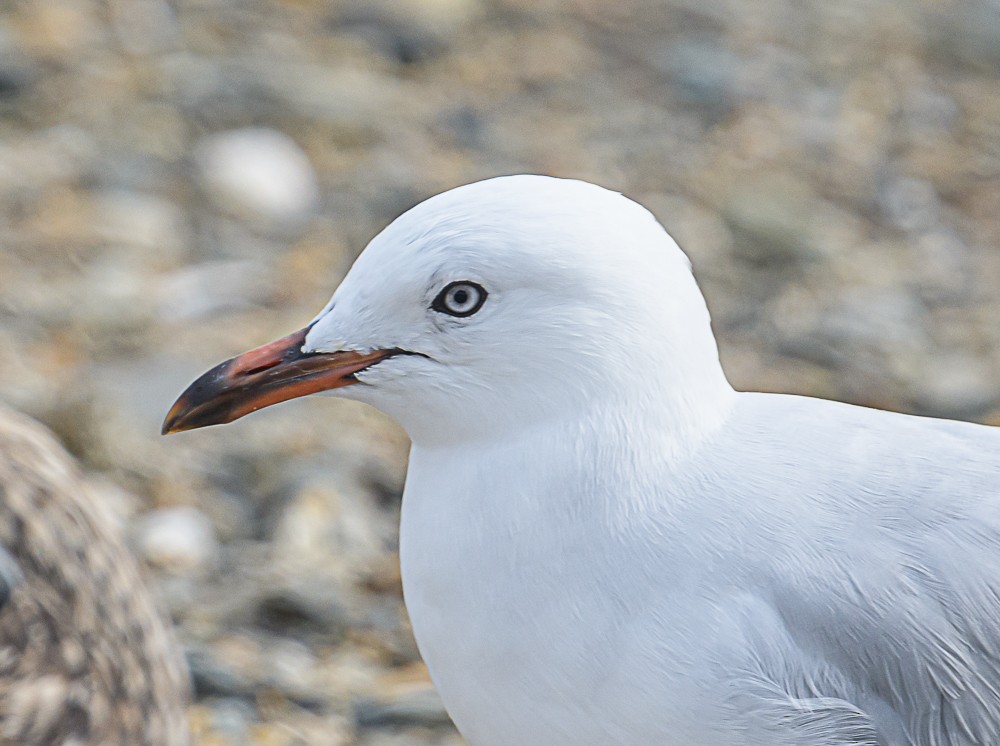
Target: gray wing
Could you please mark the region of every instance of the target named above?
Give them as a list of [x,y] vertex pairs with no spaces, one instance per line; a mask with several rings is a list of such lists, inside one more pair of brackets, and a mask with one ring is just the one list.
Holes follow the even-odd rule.
[[789,642],[782,650],[762,655],[758,708],[804,730],[827,727],[844,738],[829,743],[875,743],[893,746],[976,746],[1000,743],[1000,431],[992,428],[895,415],[822,402],[788,417],[784,448],[795,470],[796,457],[810,466],[788,487],[800,504],[791,512],[787,537],[769,551],[766,595]]

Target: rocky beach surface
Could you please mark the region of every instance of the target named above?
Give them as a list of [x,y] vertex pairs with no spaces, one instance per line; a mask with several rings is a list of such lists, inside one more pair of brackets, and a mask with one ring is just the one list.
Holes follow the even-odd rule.
[[320,744],[461,745],[419,659],[401,597],[396,532],[408,442],[395,423],[363,405],[324,398],[293,402],[225,427],[161,438],[159,424],[175,396],[199,373],[223,359],[299,328],[317,312],[367,241],[395,216],[425,197],[462,183],[504,173],[535,172],[583,178],[624,192],[649,207],[688,252],[712,310],[725,368],[737,388],[791,391],[917,413],[1000,423],[1000,12],[994,0],[740,3],[720,0],[10,0],[0,12],[0,399],[50,426],[90,473],[95,490],[119,516],[187,652],[196,694],[189,716],[200,746]]

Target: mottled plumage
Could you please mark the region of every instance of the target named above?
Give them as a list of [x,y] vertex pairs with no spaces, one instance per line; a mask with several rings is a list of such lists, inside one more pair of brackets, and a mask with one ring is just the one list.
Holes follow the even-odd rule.
[[27,418],[0,408],[0,742],[16,744],[75,744],[181,746],[189,742],[185,711],[188,683],[175,642],[157,612],[133,558],[114,529],[113,523],[88,496],[87,486],[67,454],[46,431]]

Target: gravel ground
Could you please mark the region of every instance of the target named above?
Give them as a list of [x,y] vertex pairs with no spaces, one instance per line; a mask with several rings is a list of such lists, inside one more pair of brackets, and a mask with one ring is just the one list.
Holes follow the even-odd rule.
[[188,650],[197,696],[190,713],[199,744],[460,744],[418,658],[401,599],[395,533],[408,442],[393,422],[358,404],[326,400],[291,403],[230,426],[162,439],[157,432],[167,407],[190,380],[219,360],[300,327],[315,314],[370,236],[414,202],[449,187],[487,176],[526,171],[585,178],[622,191],[648,205],[689,252],[712,309],[727,371],[736,387],[792,391],[920,413],[1000,422],[1000,8],[995,0],[822,2],[702,0],[8,0],[0,15],[0,398],[52,426],[125,517],[133,544]]

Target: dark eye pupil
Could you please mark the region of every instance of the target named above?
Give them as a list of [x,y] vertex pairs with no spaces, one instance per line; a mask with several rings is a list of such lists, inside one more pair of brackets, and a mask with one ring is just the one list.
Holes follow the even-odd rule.
[[441,290],[431,305],[432,310],[459,318],[465,318],[477,312],[482,306],[488,295],[485,289],[476,283],[467,281],[460,281],[451,283]]

